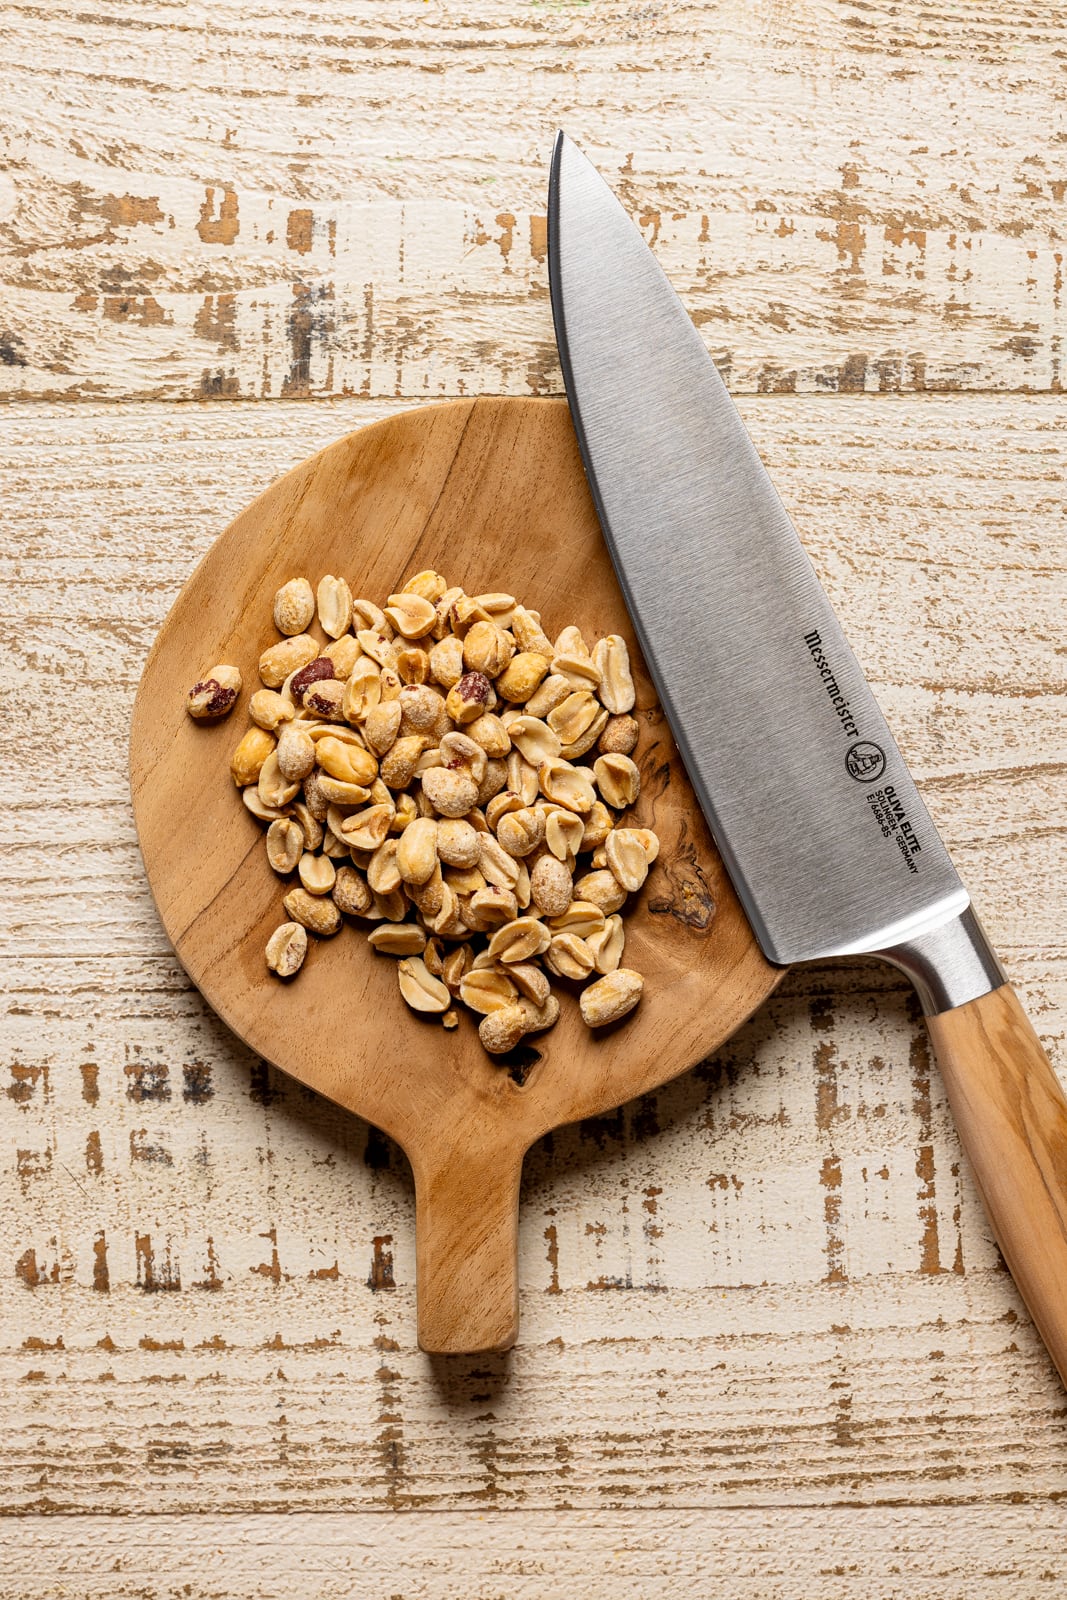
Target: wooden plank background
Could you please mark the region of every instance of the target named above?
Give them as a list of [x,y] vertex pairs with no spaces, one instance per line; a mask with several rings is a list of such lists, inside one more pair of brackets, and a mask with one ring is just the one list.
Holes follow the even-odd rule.
[[0,467],[4,517],[0,751],[5,922],[0,1202],[0,1597],[387,1597],[655,1597],[681,1591],[731,1600],[1032,1600],[1067,1583],[1067,1402],[990,1240],[908,989],[887,969],[855,961],[800,970],[720,1055],[642,1102],[547,1139],[529,1158],[522,1197],[522,1343],[509,1357],[431,1360],[414,1346],[413,1197],[406,1162],[389,1142],[251,1059],[190,990],[158,927],[140,869],[126,792],[125,744],[131,698],[153,634],[194,562],[233,513],[287,466],[355,426],[437,396],[559,392],[543,259],[545,162],[557,123],[582,142],[640,219],[726,375],[1054,1062],[1067,1072],[1065,602],[1062,252],[1067,213],[1067,9],[1012,0],[479,4],[116,0],[102,12],[0,3],[5,76],[0,212]]

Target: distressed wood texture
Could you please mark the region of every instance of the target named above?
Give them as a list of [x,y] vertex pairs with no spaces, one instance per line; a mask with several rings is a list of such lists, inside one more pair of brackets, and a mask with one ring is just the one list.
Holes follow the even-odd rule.
[[1067,1073],[1067,664],[1064,653],[1063,235],[1067,224],[1067,11],[1059,0],[613,0],[509,4],[117,0],[105,9],[0,0],[5,102],[0,134],[0,482],[3,492],[0,763],[4,922],[0,1230],[0,1598],[499,1600],[500,1595],[749,1600],[1032,1600],[1067,1588],[1067,1400],[993,1246],[910,993],[890,970],[855,961],[797,971],[718,1057],[651,1096],[543,1141],[526,1162],[520,1241],[522,1340],[510,1356],[428,1359],[415,1346],[414,1195],[407,1164],[387,1139],[268,1069],[234,1040],[185,981],[154,916],[131,829],[125,751],[132,695],[157,626],[207,543],[273,477],[348,430],[427,398],[558,391],[545,276],[545,163],[554,127],[566,125],[633,208],[720,360],[1057,1071]]
[[[698,1578],[702,1595],[985,1595],[1022,1600],[1067,1581],[1062,1537],[1067,1418],[1063,1391],[999,1260],[958,1145],[913,999],[890,969],[855,961],[798,971],[714,1061],[617,1113],[553,1135],[527,1159],[521,1221],[522,1340],[512,1355],[433,1361],[415,1348],[413,1189],[405,1162],[382,1136],[274,1073],[238,1045],[187,984],[157,925],[134,844],[124,769],[129,708],[148,645],[183,579],[215,533],[270,477],[389,405],[111,406],[9,410],[0,450],[7,505],[3,658],[11,715],[2,727],[8,912],[0,1261],[0,1501],[25,1530],[4,1554],[0,1596],[37,1597],[91,1539],[77,1513],[124,1512],[130,1533],[110,1531],[66,1593],[170,1595],[169,1569],[143,1553],[175,1539],[201,1592],[230,1596],[344,1593],[349,1564],[390,1526],[370,1513],[412,1512],[394,1586],[359,1558],[368,1594],[427,1595],[660,1594],[669,1575]],[[1063,946],[1066,771],[1061,401],[1047,397],[923,397],[747,400],[743,408],[1053,1061],[1063,1072],[1067,977]]]
[[0,394],[31,397],[396,396],[552,392],[559,378],[545,305],[545,167],[553,129],[562,122],[634,209],[737,391],[1059,388],[1065,326],[1061,271],[1067,218],[1066,9],[1058,1],[716,0],[700,3],[376,3],[317,0],[286,7],[246,0],[177,7],[163,0],[122,0],[95,14],[64,0],[42,7],[9,1],[1,6],[7,158],[0,182]]

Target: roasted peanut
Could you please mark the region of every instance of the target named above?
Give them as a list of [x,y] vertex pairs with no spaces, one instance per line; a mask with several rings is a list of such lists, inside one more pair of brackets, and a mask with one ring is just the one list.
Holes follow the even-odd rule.
[[386,894],[372,890],[373,910],[370,916],[371,920],[387,919],[395,924],[404,921],[409,909],[407,900],[402,890],[398,888]]
[[574,744],[596,720],[601,709],[596,697],[589,690],[575,690],[548,715],[547,723],[554,733],[560,745]]
[[539,1008],[543,1007],[550,996],[551,990],[548,979],[540,967],[531,963],[511,963],[508,968],[508,977],[522,996]]
[[393,807],[383,804],[374,804],[341,820],[339,837],[352,849],[373,851],[379,847],[388,833],[393,814]]
[[602,704],[613,714],[628,714],[635,704],[635,693],[627,647],[624,639],[617,635],[608,635],[597,643],[592,653],[593,662],[600,672],[598,694]]
[[401,887],[402,878],[397,862],[398,840],[392,837],[387,837],[372,855],[366,870],[368,884],[373,894],[380,896],[389,896]]
[[571,979],[583,980],[594,970],[594,955],[589,945],[573,933],[563,933],[553,936],[545,956],[545,964],[555,975]]
[[543,813],[530,807],[514,811],[508,811],[500,818],[497,830],[497,838],[503,849],[512,856],[521,858],[527,856],[543,842],[545,831],[545,818]]
[[625,935],[622,919],[618,914],[613,914],[606,919],[603,929],[593,931],[586,936],[586,943],[593,953],[596,971],[605,975],[616,970],[620,963],[624,948]]
[[468,771],[461,769],[455,771],[441,767],[431,769],[423,774],[422,781],[423,792],[440,815],[447,818],[461,818],[475,806],[478,796],[478,785]]
[[515,653],[515,644],[510,635],[492,621],[478,621],[470,628],[463,641],[463,659],[466,670],[483,674],[490,679],[498,677],[505,669]]
[[342,706],[344,716],[350,723],[360,723],[372,708],[378,705],[382,697],[380,669],[375,661],[367,656],[361,656],[357,661],[345,685]]
[[262,729],[273,732],[280,725],[293,719],[295,712],[293,704],[276,691],[265,689],[254,692],[249,701],[249,714],[253,722]]
[[517,1045],[527,1030],[526,1014],[520,1002],[513,1002],[484,1016],[478,1028],[479,1038],[484,1048],[493,1055],[505,1053]]
[[309,850],[315,850],[321,845],[324,833],[322,822],[314,817],[305,801],[295,801],[290,808],[293,816],[299,824],[303,834],[305,847]]
[[393,818],[390,824],[390,831],[396,834],[401,834],[411,822],[417,819],[420,815],[415,798],[410,793],[400,793],[395,796],[395,810]]
[[288,815],[290,807],[278,808],[265,806],[259,796],[257,785],[252,785],[242,788],[242,802],[250,813],[260,821],[269,823]]
[[607,866],[623,889],[629,892],[635,892],[641,888],[648,874],[649,862],[642,842],[636,835],[636,830],[616,828],[609,833],[604,846]]
[[384,613],[396,630],[406,639],[417,639],[425,637],[433,627],[436,617],[435,605],[423,596],[409,591],[403,591],[390,596]]
[[301,967],[306,955],[308,942],[305,928],[299,922],[289,921],[278,927],[267,942],[265,954],[268,969],[283,978],[293,976]]
[[442,819],[436,826],[436,850],[441,860],[454,867],[467,868],[477,865],[480,859],[479,835],[470,822],[460,819]]
[[325,821],[330,805],[338,803],[329,798],[323,788],[324,778],[315,770],[304,782],[303,791],[304,801],[311,816],[321,823]]
[[310,735],[295,723],[283,726],[278,738],[276,753],[280,772],[285,780],[299,783],[312,771],[316,763],[316,746]]
[[366,786],[334,778],[320,771],[315,771],[304,783],[305,798],[308,791],[308,785],[313,783],[316,787],[316,793],[322,796],[328,809],[330,806],[353,808],[359,806],[372,797],[370,789]]
[[609,716],[599,736],[598,747],[603,754],[631,754],[637,743],[639,732],[639,725],[634,717],[626,715]]
[[548,663],[554,653],[554,647],[543,631],[537,614],[518,604],[513,611],[510,628],[521,652],[541,655]]
[[523,805],[531,805],[535,803],[539,792],[537,769],[529,764],[518,751],[513,751],[507,759],[505,769],[507,788],[518,795]]
[[321,580],[318,586],[316,598],[319,624],[328,637],[335,639],[347,632],[352,620],[352,596],[348,583],[343,579],[327,574]]
[[422,929],[411,923],[386,923],[372,930],[368,937],[368,941],[376,950],[386,954],[404,957],[420,956],[426,947],[426,936]]
[[520,862],[505,852],[493,835],[487,833],[481,836],[479,842],[479,866],[488,884],[507,889],[514,889],[519,877]]
[[553,809],[547,816],[546,823],[545,842],[554,855],[563,864],[575,858],[582,847],[584,830],[583,819],[577,814],[561,809]]
[[277,749],[268,755],[261,768],[257,781],[257,789],[261,800],[266,807],[280,809],[296,798],[300,790],[300,783],[287,780],[280,771]]
[[469,897],[486,888],[486,881],[478,868],[458,868],[448,867],[442,869],[444,880],[461,899]]
[[380,770],[382,780],[390,789],[404,789],[411,783],[420,757],[425,749],[426,741],[423,735],[414,734],[398,738],[382,758]]
[[453,995],[457,994],[463,978],[471,968],[473,953],[470,944],[465,942],[454,947],[442,956],[440,977]]
[[411,645],[398,651],[396,661],[396,669],[404,685],[422,685],[427,683],[429,676],[429,656],[425,650],[415,645]]
[[584,818],[584,826],[580,849],[583,852],[595,850],[604,843],[614,824],[612,815],[602,801],[597,800],[591,810]]
[[573,762],[578,760],[589,751],[598,740],[601,732],[607,721],[608,717],[606,710],[600,709],[586,730],[570,743],[564,743],[561,748],[561,757]]
[[505,592],[484,592],[474,596],[474,602],[481,607],[494,622],[503,629],[508,628],[517,605],[515,597]]
[[551,930],[554,934],[566,932],[573,933],[580,938],[587,939],[596,933],[602,931],[606,923],[606,917],[601,908],[591,902],[575,899],[564,912],[551,918],[549,924]]
[[484,775],[478,786],[477,803],[480,807],[487,805],[491,799],[505,787],[507,780],[507,767],[504,761],[497,759],[489,759],[487,763]]
[[333,900],[320,895],[313,895],[302,887],[295,887],[284,897],[283,905],[290,918],[316,934],[326,937],[336,933],[341,924],[340,911]]
[[600,670],[589,656],[571,652],[556,654],[551,663],[551,670],[553,675],[562,677],[570,684],[572,689],[597,689],[600,681]]
[[509,789],[505,789],[489,800],[484,809],[486,820],[491,830],[496,831],[502,818],[507,814],[517,812],[524,809],[524,804],[520,796]]
[[367,712],[363,721],[363,732],[367,744],[374,753],[381,757],[392,747],[399,734],[402,713],[399,698],[373,707]]
[[287,692],[298,705],[304,705],[306,695],[313,685],[322,680],[331,680],[335,678],[336,670],[332,659],[326,656],[316,656],[308,663],[291,674],[287,682]]
[[576,898],[599,906],[606,916],[618,910],[625,902],[627,892],[617,880],[611,871],[604,869],[591,871],[575,881],[574,892]]
[[410,684],[402,687],[398,698],[401,709],[404,734],[416,733],[431,737],[442,724],[442,720],[445,715],[445,700],[435,689],[425,684]]
[[643,978],[635,971],[621,967],[585,987],[579,999],[580,1011],[584,1022],[590,1027],[600,1027],[619,1020],[635,1008],[643,992]]
[[550,759],[542,762],[538,769],[539,784],[542,792],[548,800],[580,815],[589,814],[595,803],[595,792],[591,783],[582,770],[561,759]]
[[601,756],[595,761],[593,769],[600,794],[606,803],[616,809],[621,809],[634,803],[640,792],[640,773],[636,765],[629,756],[615,753]]
[[453,688],[464,674],[463,643],[457,636],[450,634],[434,645],[430,652],[429,659],[431,676],[447,690]]
[[266,836],[266,848],[268,859],[273,870],[280,875],[286,875],[294,871],[304,852],[304,835],[300,825],[295,819],[281,818],[271,823]]
[[337,679],[323,679],[313,683],[305,690],[303,702],[305,711],[315,716],[340,723],[344,718],[344,703],[345,685]]
[[310,625],[315,613],[315,595],[307,578],[300,577],[291,580],[277,590],[273,604],[273,621],[279,632],[288,636],[300,635]]
[[573,882],[571,873],[565,863],[553,854],[545,854],[537,861],[530,873],[532,899],[538,910],[548,917],[560,916],[567,908],[573,899]]
[[475,600],[460,591],[449,607],[449,623],[454,634],[462,640],[473,626],[480,622],[489,622],[493,620],[487,611]]
[[538,687],[548,672],[550,662],[542,655],[529,650],[516,653],[496,680],[495,686],[502,699],[517,704],[524,704]]
[[458,896],[447,884],[443,884],[441,894],[441,905],[436,915],[429,919],[429,925],[434,933],[446,939],[464,938],[470,930],[463,916]]
[[260,656],[258,668],[260,679],[267,688],[277,689],[295,672],[301,669],[318,656],[317,642],[305,633],[281,641],[265,650]]
[[519,992],[510,977],[495,967],[469,970],[463,974],[459,984],[459,998],[471,1009],[484,1015],[489,1015],[515,1003]]
[[483,749],[488,758],[505,758],[511,750],[511,739],[508,731],[499,717],[487,712],[465,726],[465,734]]
[[298,874],[302,885],[309,895],[318,896],[329,894],[335,886],[336,870],[331,859],[325,855],[305,853],[298,862]]
[[461,726],[474,720],[485,712],[493,709],[496,703],[496,696],[491,683],[485,675],[477,671],[466,671],[447,694],[445,705],[448,716]]
[[517,919],[519,912],[518,902],[513,890],[486,884],[471,895],[468,908],[468,919],[472,928],[483,933]]
[[534,917],[520,917],[498,929],[490,938],[488,952],[493,959],[506,963],[515,962],[525,962],[548,949],[551,939],[550,931],[544,923]]
[[404,582],[402,592],[418,595],[435,605],[445,593],[447,587],[446,580],[438,573],[432,569],[425,569]]
[[536,769],[544,762],[560,756],[560,739],[553,729],[546,723],[532,716],[522,715],[508,723],[507,731],[512,744],[525,761]]
[[352,915],[366,915],[373,905],[373,897],[364,877],[354,867],[344,866],[337,869],[332,895],[333,901],[340,911]]
[[233,710],[242,687],[242,675],[237,667],[226,665],[218,665],[193,686],[187,697],[187,712],[194,720],[212,723],[220,721]]
[[426,883],[432,875],[438,859],[437,839],[439,826],[436,821],[426,818],[417,818],[406,827],[397,844],[396,860],[399,876],[405,883],[419,885]]
[[264,764],[275,748],[275,740],[272,735],[259,727],[253,726],[246,731],[231,756],[230,769],[234,784],[242,789],[257,782]]
[[413,1010],[423,1013],[444,1013],[451,1003],[451,996],[445,984],[431,974],[420,957],[412,956],[400,961],[398,968],[399,989],[405,1001]]
[[544,679],[539,688],[530,696],[525,706],[526,714],[540,719],[544,718],[574,692],[574,687],[567,678],[553,673]]

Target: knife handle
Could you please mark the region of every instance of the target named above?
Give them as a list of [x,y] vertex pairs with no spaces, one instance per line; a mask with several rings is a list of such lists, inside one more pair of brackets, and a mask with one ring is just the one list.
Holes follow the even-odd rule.
[[925,1018],[963,1147],[973,1169],[982,1201],[1005,1261],[1063,1382],[1067,1385],[1067,1097],[1012,987],[1006,983],[973,1000]]

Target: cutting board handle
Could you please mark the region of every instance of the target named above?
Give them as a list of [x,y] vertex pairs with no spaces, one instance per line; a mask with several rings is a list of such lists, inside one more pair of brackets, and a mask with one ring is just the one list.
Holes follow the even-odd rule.
[[430,1163],[412,1156],[416,1195],[416,1243],[418,1344],[427,1353],[454,1354],[509,1350],[515,1343],[518,1326],[518,1214],[523,1149],[506,1146],[481,1150],[453,1149],[441,1157],[435,1148]]
[[1005,984],[969,1002],[926,1019],[963,1147],[969,1158],[994,1234],[1022,1297],[1060,1375],[1067,1385],[1067,1097],[1011,985]]

